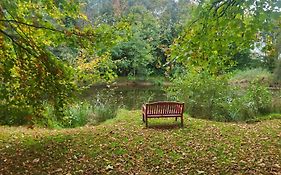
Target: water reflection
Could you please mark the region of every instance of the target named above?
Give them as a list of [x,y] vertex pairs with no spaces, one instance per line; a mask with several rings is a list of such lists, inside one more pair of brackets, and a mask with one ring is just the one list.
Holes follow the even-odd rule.
[[96,87],[91,87],[91,88],[84,92],[83,97],[90,101],[92,103],[103,103],[115,105],[116,104],[119,106],[129,110],[140,109],[142,105],[143,104],[149,102],[158,101],[162,101],[167,100],[167,97],[165,92],[163,88],[159,86],[133,86],[111,87],[104,87],[94,86]]
[[[93,105],[98,104],[116,105],[123,108],[130,110],[141,109],[142,104],[149,102],[160,101],[171,100],[167,96],[164,90],[165,87],[157,86],[145,86],[135,85],[133,86],[130,85],[126,86],[112,87],[98,86],[94,86],[84,92],[82,98],[90,101]],[[276,90],[271,90],[273,96],[272,103],[273,107],[277,106],[281,106],[281,90],[280,89]],[[279,110],[274,112],[281,112]]]

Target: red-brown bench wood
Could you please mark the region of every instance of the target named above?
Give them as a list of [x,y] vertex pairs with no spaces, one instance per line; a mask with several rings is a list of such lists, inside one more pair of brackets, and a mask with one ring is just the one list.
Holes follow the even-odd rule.
[[184,103],[174,102],[169,102],[163,101],[165,102],[157,102],[144,104],[142,107],[143,122],[147,123],[146,124],[146,128],[148,125],[148,118],[164,118],[175,117],[177,122],[177,118],[180,117],[181,119],[181,127],[183,127],[183,117],[184,107]]

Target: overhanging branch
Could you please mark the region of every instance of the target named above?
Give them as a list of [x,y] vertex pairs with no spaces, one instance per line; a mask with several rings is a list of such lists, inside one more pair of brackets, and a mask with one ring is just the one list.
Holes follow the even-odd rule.
[[52,31],[57,32],[64,33],[65,35],[65,31],[60,30],[56,29],[43,26],[39,26],[32,24],[30,24],[23,22],[15,20],[0,20],[0,22],[15,23],[20,24],[31,27],[39,29],[43,29]]
[[14,37],[4,31],[0,29],[0,33],[4,34],[6,36],[11,39],[13,43],[14,43],[19,47],[23,49],[30,54],[37,58],[38,58],[38,55],[35,54],[31,51],[25,47],[17,41],[16,40]]

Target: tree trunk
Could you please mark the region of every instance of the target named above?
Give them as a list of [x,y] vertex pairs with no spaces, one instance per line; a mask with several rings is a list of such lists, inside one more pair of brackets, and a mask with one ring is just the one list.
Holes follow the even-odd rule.
[[[3,50],[4,38],[3,32],[2,34],[0,31],[0,46],[1,50]],[[0,4],[0,19],[1,21],[4,17],[3,10],[2,11],[2,7]],[[0,29],[3,29],[4,28],[3,24],[4,26],[3,22],[2,24],[0,23]]]
[[120,0],[113,0],[113,4],[114,14],[117,18],[118,17],[121,15],[121,5]]

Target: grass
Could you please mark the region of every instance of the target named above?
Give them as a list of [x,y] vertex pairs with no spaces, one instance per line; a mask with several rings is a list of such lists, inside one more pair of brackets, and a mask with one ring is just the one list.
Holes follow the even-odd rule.
[[260,68],[255,68],[257,69],[240,70],[234,73],[233,77],[230,80],[230,82],[235,83],[249,83],[255,80],[259,82],[267,83],[271,83],[273,78],[272,72],[271,74],[268,70],[267,70]]
[[171,119],[151,119],[149,128],[145,128],[141,120],[141,111],[132,111],[120,110],[117,117],[107,121],[100,125],[93,127],[85,127],[70,129],[51,130],[47,129],[27,129],[24,127],[0,127],[0,174],[122,174],[242,174],[277,174],[281,172],[281,124],[280,115],[276,114],[270,117],[266,116],[272,120],[262,120],[259,122],[250,124],[242,123],[224,123],[190,118],[185,115],[185,128],[180,128],[178,123]]

